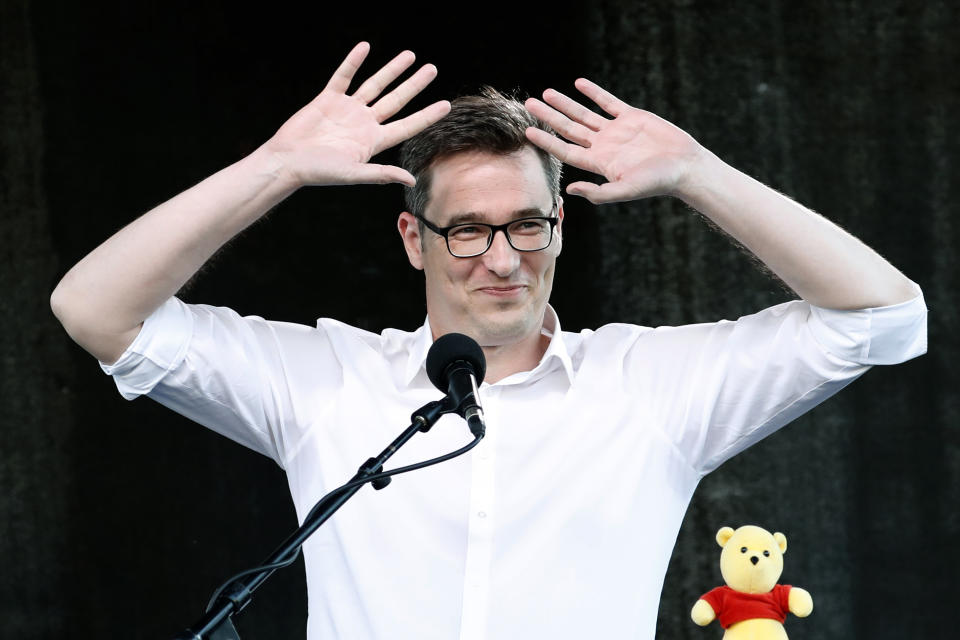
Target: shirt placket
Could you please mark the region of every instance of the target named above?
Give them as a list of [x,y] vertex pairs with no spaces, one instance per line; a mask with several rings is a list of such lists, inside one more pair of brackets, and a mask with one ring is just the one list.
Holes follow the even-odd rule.
[[494,507],[494,491],[495,445],[498,432],[498,424],[500,387],[485,387],[479,389],[487,426],[485,438],[472,452],[470,506],[464,581],[464,592],[459,640],[485,640],[489,610],[490,580],[495,512]]

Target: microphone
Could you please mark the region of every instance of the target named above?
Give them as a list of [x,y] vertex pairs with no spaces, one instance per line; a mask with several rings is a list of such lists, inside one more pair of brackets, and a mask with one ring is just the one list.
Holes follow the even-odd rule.
[[477,437],[482,437],[485,431],[485,425],[477,387],[483,380],[485,373],[485,357],[478,343],[468,336],[457,333],[449,333],[438,338],[431,347],[427,355],[426,368],[429,379],[440,390],[446,393],[451,409],[466,420],[471,431]]

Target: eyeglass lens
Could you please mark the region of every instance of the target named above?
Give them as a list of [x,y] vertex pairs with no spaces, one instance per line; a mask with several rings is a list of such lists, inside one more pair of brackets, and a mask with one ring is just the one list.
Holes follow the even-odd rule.
[[[537,251],[546,248],[550,243],[552,232],[552,227],[546,218],[527,218],[517,220],[510,224],[506,229],[507,240],[513,248],[522,251]],[[493,231],[490,226],[478,223],[473,223],[454,226],[447,235],[448,247],[455,256],[467,257],[483,253],[491,243],[491,235]]]

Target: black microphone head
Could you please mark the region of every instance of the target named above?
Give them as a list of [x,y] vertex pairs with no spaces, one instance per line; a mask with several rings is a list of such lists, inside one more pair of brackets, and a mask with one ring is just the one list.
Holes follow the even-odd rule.
[[426,368],[430,381],[443,392],[447,394],[448,388],[447,373],[449,366],[458,361],[467,362],[472,368],[478,385],[483,381],[485,374],[485,358],[481,348],[476,341],[465,335],[457,333],[449,333],[438,338],[433,344],[428,352],[426,362]]

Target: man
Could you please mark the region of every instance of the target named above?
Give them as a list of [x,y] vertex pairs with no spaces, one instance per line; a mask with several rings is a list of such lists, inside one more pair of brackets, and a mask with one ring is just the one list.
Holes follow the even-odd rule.
[[[468,455],[401,479],[380,496],[364,491],[306,544],[310,638],[576,638],[600,635],[652,637],[664,572],[687,503],[702,475],[852,381],[872,364],[900,362],[925,351],[925,309],[919,288],[870,249],[832,224],[726,165],[672,124],[625,104],[590,82],[579,79],[575,86],[613,118],[602,117],[553,89],[522,106],[495,94],[432,105],[392,124],[382,124],[431,81],[436,71],[427,64],[378,101],[376,97],[414,61],[410,52],[400,54],[348,96],[346,92],[369,47],[363,42],[350,53],[321,94],[291,119],[259,150],[131,223],[75,266],[55,290],[51,304],[70,335],[102,362],[126,398],[145,394],[274,459],[285,469],[299,517],[397,434],[412,410],[437,397],[422,367],[432,339],[455,330],[477,338],[488,360],[487,377],[480,390],[488,425],[487,438]],[[409,261],[425,275],[427,322],[413,334],[389,329],[377,336],[324,318],[313,328],[238,316],[229,309],[184,304],[172,296],[223,243],[302,185],[397,181],[408,187],[408,207],[397,223]],[[563,236],[558,159],[606,177],[604,185],[575,182],[566,191],[598,203],[672,194],[694,207],[747,247],[803,298],[733,322],[656,329],[616,324],[577,334],[562,331],[548,300]],[[445,417],[429,435],[416,438],[393,459],[398,466],[459,448],[467,437],[456,418]],[[368,164],[372,155],[407,138],[403,168]],[[544,131],[530,113],[560,133],[565,142]]]

